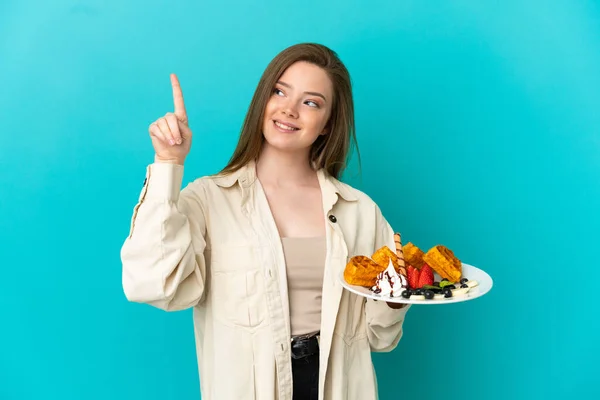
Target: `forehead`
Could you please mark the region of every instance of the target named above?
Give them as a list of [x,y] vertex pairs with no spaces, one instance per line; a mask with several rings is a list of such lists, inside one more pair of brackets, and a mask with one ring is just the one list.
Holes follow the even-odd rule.
[[307,62],[296,62],[286,69],[279,80],[291,86],[295,89],[302,91],[306,91],[319,92],[330,98],[333,89],[331,80],[325,70],[318,66]]

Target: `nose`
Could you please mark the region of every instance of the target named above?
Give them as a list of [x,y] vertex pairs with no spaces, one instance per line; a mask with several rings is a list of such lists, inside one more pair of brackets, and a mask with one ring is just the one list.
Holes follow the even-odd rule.
[[296,118],[298,117],[298,113],[296,103],[292,100],[290,99],[282,105],[282,113],[291,118]]

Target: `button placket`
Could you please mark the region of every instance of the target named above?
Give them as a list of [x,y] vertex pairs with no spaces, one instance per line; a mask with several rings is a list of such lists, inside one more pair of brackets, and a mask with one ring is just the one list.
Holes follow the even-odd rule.
[[247,214],[255,233],[254,239],[261,250],[261,263],[264,267],[265,291],[268,312],[271,322],[271,328],[273,335],[278,385],[281,389],[280,399],[290,400],[292,383],[291,358],[289,352],[289,346],[285,344],[289,338],[289,333],[286,327],[285,320],[282,295],[279,281],[281,273],[278,268],[279,252],[275,245],[276,227],[271,217],[270,223],[262,214],[268,215],[268,210],[265,206],[266,199],[261,196],[256,199],[256,188],[249,185],[246,180],[248,187],[246,196],[251,197],[250,201],[255,207],[253,212]]

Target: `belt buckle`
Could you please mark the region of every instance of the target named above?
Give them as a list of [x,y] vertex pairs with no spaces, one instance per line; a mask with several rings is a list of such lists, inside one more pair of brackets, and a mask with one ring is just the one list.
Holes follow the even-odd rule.
[[[314,338],[317,342],[317,353],[320,346],[320,331],[315,334],[309,334],[297,336],[291,338],[291,355],[293,359],[299,359],[315,354],[315,352],[310,353],[310,347],[309,340]],[[299,344],[298,353],[294,352],[294,346],[297,342]],[[303,342],[307,342],[309,343],[301,343]]]
[[291,337],[291,342],[293,343],[296,341],[300,341],[313,338],[314,336],[317,340],[318,344],[320,344],[320,332],[315,332],[317,333],[313,333],[302,335]]

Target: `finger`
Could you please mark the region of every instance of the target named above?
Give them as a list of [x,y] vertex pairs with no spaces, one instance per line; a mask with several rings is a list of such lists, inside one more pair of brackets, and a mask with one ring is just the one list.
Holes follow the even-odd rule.
[[186,140],[190,140],[192,135],[192,133],[189,127],[184,123],[180,121],[178,121],[179,127],[179,134],[180,132],[182,142]]
[[174,145],[175,143],[167,122],[165,118],[163,118],[165,117],[161,118],[157,121],[158,127],[159,127],[162,134],[170,145]]
[[150,135],[165,144],[167,144],[167,141],[163,134],[158,126],[159,125],[155,122],[150,125],[149,130]]
[[187,115],[185,107],[184,100],[180,84],[178,79],[175,74],[171,74],[171,81],[173,92],[174,108],[174,112],[178,119],[187,124]]
[[170,113],[165,116],[166,120],[173,139],[174,143],[179,144],[182,142],[181,135],[179,128],[179,122],[175,114]]

